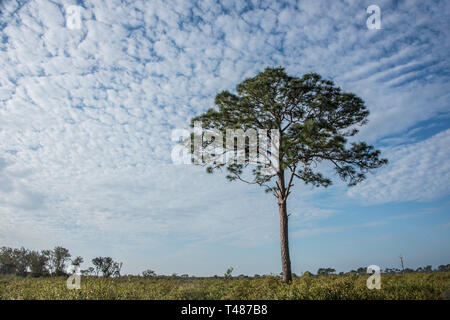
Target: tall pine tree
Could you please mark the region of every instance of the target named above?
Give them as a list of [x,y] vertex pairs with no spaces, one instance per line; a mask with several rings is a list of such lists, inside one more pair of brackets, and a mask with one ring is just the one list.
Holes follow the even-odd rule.
[[[254,77],[245,80],[237,86],[237,95],[224,90],[217,95],[215,101],[217,108],[209,110],[205,113],[192,119],[192,123],[200,121],[204,130],[213,129],[225,136],[227,129],[258,130],[275,130],[279,138],[278,150],[271,149],[272,153],[276,152],[277,160],[269,164],[275,170],[265,170],[265,164],[253,165],[248,156],[248,151],[252,148],[250,138],[245,141],[246,156],[244,162],[226,162],[208,163],[207,172],[211,173],[215,170],[226,166],[229,181],[238,180],[263,186],[276,197],[279,209],[280,223],[281,258],[284,283],[289,283],[292,279],[290,256],[289,252],[287,200],[292,191],[295,179],[299,179],[308,185],[328,187],[333,181],[316,170],[318,164],[325,161],[329,162],[339,177],[353,186],[364,180],[369,170],[378,168],[387,163],[387,159],[380,158],[380,152],[364,142],[347,143],[347,138],[357,134],[359,126],[366,124],[369,113],[362,99],[351,93],[344,92],[331,81],[325,80],[315,73],[306,74],[300,78],[287,75],[282,67],[268,68]],[[223,141],[223,152],[235,152],[236,147]],[[209,141],[203,141],[203,146],[207,145]]]

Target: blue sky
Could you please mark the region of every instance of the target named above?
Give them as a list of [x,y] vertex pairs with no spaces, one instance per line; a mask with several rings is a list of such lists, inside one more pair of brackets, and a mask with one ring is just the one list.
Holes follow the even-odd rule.
[[[320,267],[335,267],[339,272],[376,263],[382,268],[398,266],[401,253],[408,268],[450,263],[450,112],[449,104],[450,53],[450,5],[448,1],[197,1],[6,1],[1,4],[0,29],[0,245],[41,249],[62,245],[88,260],[107,255],[124,262],[124,273],[137,273],[149,268],[161,274],[186,273],[197,275],[222,274],[232,265],[236,274],[280,273],[279,226],[277,205],[273,198],[257,187],[226,182],[223,176],[205,174],[203,168],[173,165],[170,158],[172,128],[188,128],[191,118],[213,106],[215,94],[222,90],[233,90],[238,83],[269,66],[284,66],[289,74],[298,76],[313,71],[363,98],[371,112],[368,125],[363,128],[357,138],[376,145],[390,161],[389,165],[368,176],[367,182],[350,189],[338,180],[329,189],[314,189],[297,183],[289,199],[291,253],[293,272],[315,271]],[[374,3],[381,8],[381,30],[368,30],[366,8]],[[69,29],[66,24],[67,8],[70,4],[81,6],[81,29]]]

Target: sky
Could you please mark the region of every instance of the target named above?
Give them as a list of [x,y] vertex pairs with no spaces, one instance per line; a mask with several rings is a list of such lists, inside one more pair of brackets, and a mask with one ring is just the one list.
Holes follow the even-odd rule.
[[[389,165],[374,172],[360,185],[349,188],[333,175],[334,183],[330,188],[312,188],[297,181],[288,200],[290,248],[293,272],[297,274],[327,266],[343,271],[374,264],[384,268],[400,268],[400,254],[408,268],[450,263],[450,3],[446,1],[263,1],[177,1],[173,0],[117,1],[2,0],[0,6],[0,245],[38,250],[62,246],[85,258],[84,269],[95,256],[109,256],[124,263],[122,273],[139,273],[148,268],[159,274],[222,275],[231,265],[235,274],[278,274],[281,270],[278,209],[275,198],[261,188],[236,182],[227,182],[221,174],[207,175],[203,167],[173,164],[170,155],[175,143],[170,140],[172,129],[188,129],[191,118],[214,106],[215,95],[222,90],[233,91],[238,83],[269,67],[283,66],[288,74],[299,77],[308,72],[316,72],[364,100],[370,112],[368,124],[362,128],[356,139],[375,145],[389,161]],[[381,11],[381,29],[368,29],[366,22],[371,14],[365,10],[375,3]],[[80,9],[80,25],[73,24],[71,5]]]

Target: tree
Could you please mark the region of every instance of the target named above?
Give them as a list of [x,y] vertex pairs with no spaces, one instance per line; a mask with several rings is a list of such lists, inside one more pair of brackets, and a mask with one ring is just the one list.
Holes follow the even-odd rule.
[[233,267],[231,267],[227,269],[224,275],[224,278],[227,280],[232,278]]
[[2,247],[0,250],[0,274],[13,274],[15,271],[15,266],[14,262],[13,249],[9,247]]
[[321,276],[328,276],[328,275],[336,272],[335,269],[331,268],[319,268],[317,272],[318,275]]
[[113,276],[119,276],[120,278],[120,271],[122,267],[122,263],[115,262],[111,257],[97,257],[91,260],[93,264],[96,269],[96,275],[98,276],[99,271],[101,271],[103,275],[103,277],[107,278]]
[[50,275],[52,274],[54,270],[53,261],[52,262],[53,256],[53,251],[51,250],[46,250],[48,249],[40,251],[42,256],[43,256],[46,261],[45,268],[46,269],[48,274]]
[[102,270],[103,276],[103,277],[108,278],[113,275],[114,271],[114,262],[112,258],[110,257],[104,257],[102,263],[101,272]]
[[47,269],[47,265],[50,258],[45,250],[40,253],[37,251],[31,251],[29,254],[29,261],[31,274],[34,278],[35,277],[45,276],[49,274],[49,270]]
[[81,256],[77,256],[76,258],[72,260],[72,265],[76,266],[80,266],[84,261],[84,260]]
[[[72,269],[71,267],[69,273],[72,274],[74,274],[78,272],[81,272],[82,275],[83,273],[83,270],[80,269],[81,264],[85,261],[84,260],[81,256],[78,256],[73,259],[71,259],[71,264],[73,267]],[[86,272],[84,273],[85,275],[86,273]],[[85,269],[84,271],[86,271]]]
[[148,269],[142,272],[142,276],[145,278],[155,277],[156,275],[155,271]]
[[359,267],[356,271],[358,275],[363,275],[367,274],[367,268],[365,267]]
[[432,272],[432,266],[431,265],[428,265],[422,269],[425,271],[423,272],[430,273]]
[[14,249],[13,252],[13,262],[15,266],[15,271],[16,275],[21,276],[25,276],[28,274],[28,270],[30,263],[29,250],[28,250],[23,247],[19,248],[21,249]]
[[71,256],[68,249],[58,246],[56,247],[55,247],[52,253],[52,262],[54,271],[57,276],[63,275],[67,274],[65,272],[66,264],[69,260]]
[[119,277],[121,277],[121,272],[120,274],[123,264],[122,262],[114,262],[113,267],[113,275]]
[[45,276],[49,274],[49,265],[48,265],[50,257],[47,250],[44,250],[39,253],[38,251],[31,251],[22,247],[19,249],[14,249],[7,247],[2,247],[0,250],[0,274],[15,274],[21,276],[26,276],[30,272],[33,277]]
[[102,267],[103,259],[102,257],[97,257],[93,259],[92,260],[92,264],[93,264],[95,268],[96,276],[98,276],[99,272],[100,272]]
[[[380,159],[380,152],[364,142],[351,142],[348,147],[347,139],[357,134],[359,126],[366,124],[369,113],[362,99],[351,93],[344,92],[331,81],[325,80],[315,73],[306,74],[300,78],[287,75],[282,67],[268,68],[254,77],[245,80],[237,86],[237,95],[224,90],[216,96],[215,103],[218,109],[210,109],[205,113],[192,119],[191,126],[195,127],[196,122],[201,123],[206,132],[219,132],[223,137],[228,129],[248,131],[253,130],[270,130],[275,134],[268,138],[263,135],[259,136],[260,145],[256,147],[259,151],[266,140],[271,144],[270,150],[271,157],[262,162],[258,159],[267,158],[264,152],[259,152],[257,165],[250,156],[250,151],[255,149],[255,139],[244,139],[243,163],[235,161],[222,161],[221,156],[234,155],[238,151],[233,139],[232,144],[219,139],[218,144],[224,149],[214,148],[216,162],[207,164],[206,171],[210,173],[225,166],[228,172],[227,179],[262,186],[276,197],[279,209],[280,225],[281,258],[284,283],[292,280],[288,235],[288,223],[287,200],[292,191],[295,179],[299,179],[308,185],[327,187],[333,182],[316,169],[320,162],[328,162],[342,180],[347,181],[349,186],[353,186],[365,179],[368,171],[379,167],[387,163],[387,159]],[[198,151],[191,147],[195,164],[206,165],[198,160]],[[214,145],[213,139],[206,141],[202,140],[202,147]],[[199,138],[194,131],[194,141]]]
[[438,266],[438,272],[450,272],[450,264],[446,264],[448,265],[442,265]]

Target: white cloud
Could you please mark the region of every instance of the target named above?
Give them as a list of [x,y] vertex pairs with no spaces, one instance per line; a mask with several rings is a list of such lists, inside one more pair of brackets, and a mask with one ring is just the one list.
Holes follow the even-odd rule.
[[[254,8],[244,1],[237,2],[135,1],[125,6],[121,1],[83,1],[81,30],[71,30],[65,27],[65,8],[76,1],[30,1],[24,2],[2,1],[0,48],[0,157],[9,163],[0,174],[0,191],[5,194],[0,200],[3,239],[36,243],[37,230],[46,235],[49,243],[58,239],[93,239],[102,236],[104,241],[147,243],[174,232],[187,239],[257,243],[259,238],[277,241],[276,203],[262,192],[248,196],[249,188],[237,185],[227,186],[221,177],[208,177],[192,168],[182,169],[170,166],[170,129],[188,127],[190,118],[212,106],[217,91],[234,89],[237,83],[269,66],[283,65],[293,75],[315,71],[364,97],[371,112],[371,121],[360,135],[373,143],[389,134],[400,133],[422,120],[431,119],[441,112],[448,110],[449,10],[445,1],[427,4],[417,1],[400,4],[394,9],[388,1],[381,2],[384,29],[376,32],[367,31],[364,5],[345,1],[302,1],[298,7],[267,0]],[[421,143],[389,151],[390,166],[356,190],[366,197],[385,184],[386,193],[375,199],[421,200],[448,193],[447,153],[436,146],[448,141],[446,132],[429,140],[434,147]],[[306,221],[331,214],[332,210],[307,205],[300,218]],[[433,152],[440,162],[426,155]],[[33,236],[24,237],[35,226]],[[19,178],[14,175],[21,172],[29,173]],[[414,163],[418,169],[409,168],[408,162]],[[120,240],[113,238],[114,233],[120,233]],[[265,216],[255,220],[257,213]],[[421,10],[413,9],[420,3]]]
[[421,201],[432,200],[449,194],[450,190],[450,164],[448,160],[450,157],[450,130],[446,130],[426,140],[412,144],[399,146],[389,150],[384,150],[384,155],[388,158],[390,162],[387,167],[380,169],[378,173],[374,176],[370,175],[368,179],[360,185],[349,190],[348,193],[351,197],[361,197],[370,203],[379,203],[397,201]]

